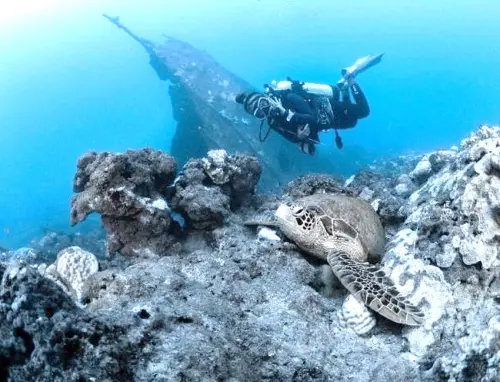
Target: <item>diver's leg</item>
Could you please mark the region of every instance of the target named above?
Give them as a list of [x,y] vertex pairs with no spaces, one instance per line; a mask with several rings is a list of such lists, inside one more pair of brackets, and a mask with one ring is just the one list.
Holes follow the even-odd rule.
[[340,90],[341,98],[341,102],[344,107],[352,105],[352,103],[350,93],[350,88],[346,83]]
[[368,102],[365,96],[358,83],[355,82],[350,85],[350,89],[354,98],[356,106],[356,110],[357,118],[365,118],[370,114],[370,110]]

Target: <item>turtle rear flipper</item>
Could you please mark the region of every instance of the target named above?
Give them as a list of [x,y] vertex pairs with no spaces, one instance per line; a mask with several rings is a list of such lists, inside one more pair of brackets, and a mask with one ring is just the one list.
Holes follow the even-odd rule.
[[374,265],[366,263],[362,263],[353,259],[346,251],[340,250],[334,250],[328,255],[327,260],[335,274],[347,290],[357,299],[376,312],[393,321],[402,324],[413,326],[418,326],[423,324],[424,318],[424,314],[398,291],[395,285],[382,269]]
[[274,213],[274,212],[269,211],[265,211],[265,212],[258,214],[252,218],[244,222],[244,225],[249,226],[256,226],[279,227],[278,222]]

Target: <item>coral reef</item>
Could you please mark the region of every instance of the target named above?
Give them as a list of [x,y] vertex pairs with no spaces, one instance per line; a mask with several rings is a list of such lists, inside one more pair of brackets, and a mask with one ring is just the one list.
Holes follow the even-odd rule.
[[[483,126],[455,148],[377,162],[345,181],[320,174],[304,176],[289,184],[282,195],[253,195],[262,169],[255,157],[218,151],[209,152],[206,158],[190,159],[177,175],[173,158],[155,150],[140,150],[123,154],[91,153],[80,158],[75,183],[72,218],[77,223],[93,211],[101,214],[112,256],[104,259],[70,246],[59,254],[55,264],[45,268],[34,263],[29,249],[19,250],[13,260],[0,266],[0,378],[14,380],[124,380],[147,381],[179,380],[312,381],[344,380],[361,381],[496,381],[500,379],[500,262],[498,252],[499,222],[500,128]],[[395,284],[425,312],[425,324],[420,327],[406,327],[388,321],[351,300],[324,262],[306,255],[278,233],[268,228],[256,231],[241,224],[248,216],[273,211],[279,202],[321,192],[344,193],[368,199],[381,216],[388,241],[381,263]],[[176,213],[186,222],[177,224]]]
[[[498,301],[500,288],[500,260],[498,254],[498,241],[500,226],[497,217],[498,206],[499,174],[496,165],[500,151],[500,127],[482,126],[458,147],[424,155],[411,171],[399,175],[398,179],[411,179],[413,192],[404,198],[400,195],[394,210],[401,223],[393,226],[387,231],[391,237],[384,259],[384,264],[397,284],[417,300],[426,311],[426,327],[403,330],[403,334],[407,339],[410,352],[417,357],[427,357],[429,369],[423,374],[424,378],[454,380],[496,380],[499,376],[493,362],[498,358],[498,341],[492,340],[499,337],[496,325],[488,323],[495,322],[500,312]],[[374,184],[357,176],[349,185],[355,184],[359,195],[364,194],[360,189],[370,189],[372,193],[363,192],[372,204],[398,198],[394,180],[388,179]]]
[[73,197],[71,207],[71,223],[74,225],[84,220],[90,214],[96,212],[101,215],[102,222],[107,234],[107,252],[111,254],[117,252],[130,257],[164,256],[179,251],[181,246],[178,239],[179,234],[187,225],[192,228],[203,230],[213,229],[223,224],[224,220],[235,210],[250,203],[262,171],[259,163],[255,157],[241,154],[228,155],[224,150],[209,151],[206,158],[192,159],[186,163],[177,177],[176,162],[172,157],[158,150],[145,149],[136,151],[130,150],[122,154],[90,152],[79,158],[74,183],[74,191],[78,193]]

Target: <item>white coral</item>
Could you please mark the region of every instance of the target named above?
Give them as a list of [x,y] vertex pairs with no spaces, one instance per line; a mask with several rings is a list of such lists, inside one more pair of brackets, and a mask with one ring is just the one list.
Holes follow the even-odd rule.
[[259,229],[257,236],[259,239],[273,241],[279,241],[281,240],[279,236],[277,235],[275,231],[267,227],[263,227]]
[[151,204],[152,207],[156,209],[163,210],[170,210],[170,209],[167,202],[163,199],[161,198],[157,198],[159,199],[155,199]]
[[79,301],[82,296],[83,285],[90,276],[98,271],[99,265],[97,258],[91,253],[76,246],[72,246],[64,249],[58,253],[56,262],[47,267],[45,264],[39,265],[38,270],[41,274],[55,282],[67,293],[71,295],[75,301]]
[[55,261],[56,270],[60,278],[72,287],[76,294],[77,301],[81,298],[83,285],[87,278],[98,271],[99,265],[97,258],[91,253],[76,246],[72,246],[62,250],[58,253],[56,263]]
[[408,327],[404,329],[404,336],[408,339],[410,352],[415,356],[419,357],[423,355],[431,344],[437,339],[432,331],[433,324],[444,315],[449,304],[453,302],[450,286],[444,279],[444,275],[440,269],[434,266],[425,264],[422,260],[415,259],[413,255],[418,234],[410,229],[403,229],[394,237],[388,245],[388,250],[383,261],[391,279],[406,298],[415,305],[422,303],[425,316],[423,327]]
[[376,320],[375,316],[365,305],[360,302],[353,296],[350,293],[345,300],[340,311],[338,312],[340,326],[344,328],[348,328],[355,332],[356,334],[361,335],[368,333],[376,324]]

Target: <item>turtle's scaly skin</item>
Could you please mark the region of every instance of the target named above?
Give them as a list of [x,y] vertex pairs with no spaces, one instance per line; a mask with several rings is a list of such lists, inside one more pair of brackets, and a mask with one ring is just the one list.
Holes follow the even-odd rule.
[[385,317],[395,322],[408,325],[421,325],[423,321],[423,313],[402,296],[394,284],[381,268],[367,262],[368,255],[380,260],[385,244],[385,237],[383,228],[379,218],[369,203],[361,199],[344,195],[318,194],[299,199],[293,205],[281,204],[272,219],[258,219],[245,223],[250,224],[270,225],[278,228],[299,247],[310,254],[327,261],[335,274],[344,286],[356,299]]

